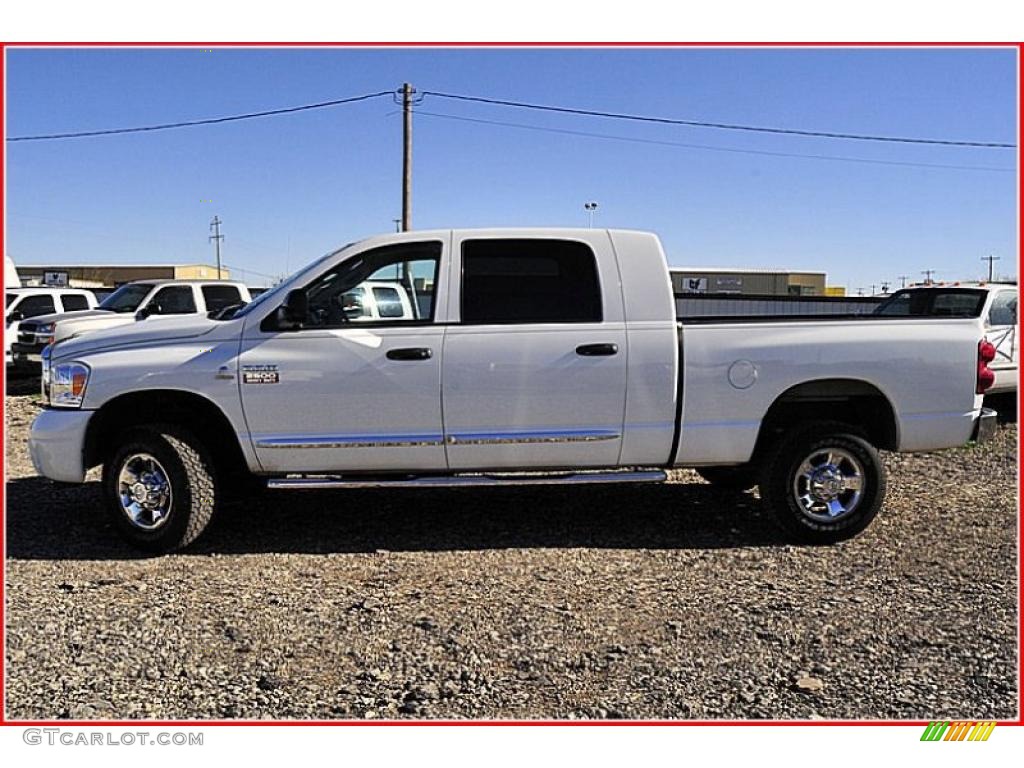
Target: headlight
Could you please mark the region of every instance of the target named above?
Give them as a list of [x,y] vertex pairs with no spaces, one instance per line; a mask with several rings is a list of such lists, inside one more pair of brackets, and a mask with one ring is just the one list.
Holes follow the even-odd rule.
[[38,335],[53,335],[55,328],[55,323],[48,323],[44,324],[41,324],[36,327],[35,332]]
[[77,362],[54,364],[50,370],[49,383],[49,404],[54,407],[67,408],[79,408],[82,404],[90,374],[90,368],[83,363]]

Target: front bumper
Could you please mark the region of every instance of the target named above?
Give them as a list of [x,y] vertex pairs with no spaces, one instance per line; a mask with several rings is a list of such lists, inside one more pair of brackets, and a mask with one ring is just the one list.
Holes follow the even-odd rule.
[[972,435],[972,440],[979,443],[987,441],[991,439],[995,432],[997,424],[997,413],[994,409],[983,407],[980,412],[979,416],[975,419],[974,428]]
[[17,342],[12,345],[12,350],[13,364],[17,366],[38,366],[41,362],[41,353],[46,344],[32,344]]
[[32,462],[37,472],[43,476],[60,482],[81,483],[85,479],[84,453],[86,430],[93,411],[83,410],[66,410],[46,408],[33,421],[29,437],[29,450]]

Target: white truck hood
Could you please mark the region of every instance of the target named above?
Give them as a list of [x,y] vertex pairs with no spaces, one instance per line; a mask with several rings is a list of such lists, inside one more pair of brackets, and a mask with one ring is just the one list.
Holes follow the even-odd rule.
[[[133,315],[127,315],[131,322],[111,328],[106,328],[55,344],[52,349],[53,359],[65,359],[103,350],[154,343],[158,344],[173,340],[199,337],[218,329],[233,329],[235,325],[232,321],[214,321],[203,315],[189,315],[178,318],[163,317],[156,319],[135,320]],[[108,316],[112,313],[102,313]]]
[[[39,324],[55,323],[66,321],[78,321],[82,320],[86,321],[92,318],[113,318],[122,317],[119,314],[103,310],[91,309],[61,313],[57,313],[37,316],[21,321]],[[130,313],[126,315],[129,319],[134,319],[134,315]]]

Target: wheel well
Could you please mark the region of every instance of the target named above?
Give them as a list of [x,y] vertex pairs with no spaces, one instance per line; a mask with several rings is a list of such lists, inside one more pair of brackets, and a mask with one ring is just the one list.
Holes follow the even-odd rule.
[[84,462],[87,468],[102,464],[114,452],[119,435],[133,427],[154,423],[171,424],[183,427],[193,433],[210,453],[217,468],[231,473],[249,470],[232,425],[221,409],[211,401],[196,394],[175,390],[148,390],[121,395],[105,403],[89,421],[85,439]]
[[879,449],[895,450],[898,444],[898,428],[894,410],[889,400],[877,387],[864,381],[845,379],[826,379],[802,383],[783,392],[770,407],[762,423],[755,450],[755,455],[776,439],[780,434],[801,422],[824,420],[848,424]]

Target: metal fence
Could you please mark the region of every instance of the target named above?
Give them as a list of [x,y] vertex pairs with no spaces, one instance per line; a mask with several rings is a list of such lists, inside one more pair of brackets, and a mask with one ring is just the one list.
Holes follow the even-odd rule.
[[684,320],[690,318],[755,316],[850,315],[869,315],[887,297],[837,297],[728,294],[675,293],[677,318]]

